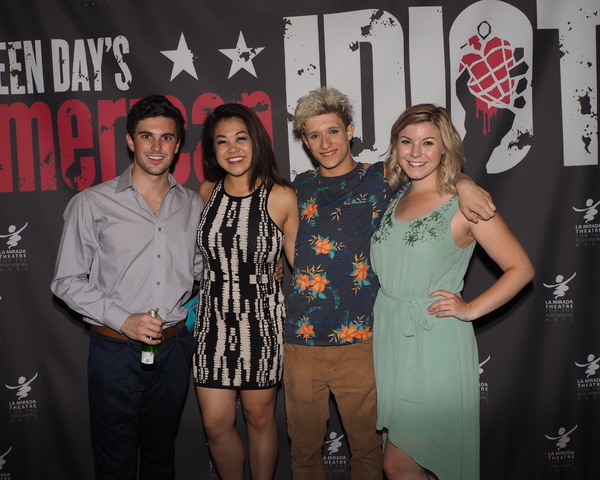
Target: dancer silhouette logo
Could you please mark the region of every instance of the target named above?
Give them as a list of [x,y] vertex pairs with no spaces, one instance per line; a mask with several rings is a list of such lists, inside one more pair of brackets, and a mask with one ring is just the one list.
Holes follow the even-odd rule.
[[569,471],[574,470],[576,453],[571,446],[571,435],[576,431],[578,426],[576,424],[573,428],[560,427],[555,434],[545,435],[546,439],[554,443],[556,449],[548,452],[548,469],[551,471]]
[[32,384],[37,378],[38,374],[37,373],[28,379],[24,376],[20,376],[17,380],[16,384],[5,384],[6,389],[14,392],[17,400],[9,400],[8,405],[9,419],[12,421],[37,420],[37,400],[32,397]]
[[572,275],[567,278],[561,274],[556,275],[553,281],[542,284],[545,288],[552,292],[554,298],[545,301],[546,317],[546,321],[551,320],[556,321],[560,320],[565,321],[574,321],[574,301],[567,295],[570,291],[572,286],[571,283],[576,277],[576,271]]
[[598,371],[600,368],[600,356],[590,352],[584,360],[576,361],[573,363],[581,370],[581,376],[577,380],[577,400],[594,400],[600,398],[600,376],[598,376]]

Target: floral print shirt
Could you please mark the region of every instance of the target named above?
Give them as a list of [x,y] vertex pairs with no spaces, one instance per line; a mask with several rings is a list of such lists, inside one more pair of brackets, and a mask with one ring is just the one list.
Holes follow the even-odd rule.
[[291,291],[288,300],[284,342],[312,346],[353,344],[371,338],[373,333],[373,307],[379,285],[370,263],[370,239],[392,197],[392,191],[384,176],[384,166],[381,161],[374,164],[358,164],[350,173],[335,177],[323,177],[315,169],[296,176],[294,187],[298,196],[300,223],[296,244]]

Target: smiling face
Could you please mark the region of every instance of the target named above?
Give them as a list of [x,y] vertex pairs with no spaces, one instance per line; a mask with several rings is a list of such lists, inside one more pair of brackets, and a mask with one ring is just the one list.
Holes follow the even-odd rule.
[[126,139],[129,147],[133,153],[134,161],[134,172],[152,176],[157,176],[168,175],[169,170],[179,149],[180,143],[177,137],[175,121],[170,118],[160,116],[158,117],[150,117],[139,121],[135,129],[133,136],[126,134]]
[[240,119],[235,117],[230,119],[222,120],[216,125],[213,139],[215,155],[218,163],[228,174],[236,177],[240,177],[248,175],[252,167],[252,142],[246,124]]
[[414,182],[427,179],[435,183],[437,179],[436,172],[442,160],[445,150],[439,128],[432,123],[426,122],[406,126],[399,134],[395,146],[397,153],[400,166],[410,180]]
[[307,119],[304,126],[304,133],[301,138],[320,166],[319,172],[321,175],[331,177],[343,175],[351,171],[355,167],[356,163],[352,157],[350,144],[354,131],[354,126],[352,125],[345,127],[340,117],[334,113],[328,113],[326,114],[316,115]]

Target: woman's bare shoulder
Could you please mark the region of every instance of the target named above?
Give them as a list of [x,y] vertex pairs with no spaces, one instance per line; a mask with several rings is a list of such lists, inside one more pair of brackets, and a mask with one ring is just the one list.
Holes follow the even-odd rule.
[[210,197],[213,191],[215,186],[215,182],[210,182],[206,180],[200,184],[198,191],[198,194],[201,196],[202,200],[206,203]]

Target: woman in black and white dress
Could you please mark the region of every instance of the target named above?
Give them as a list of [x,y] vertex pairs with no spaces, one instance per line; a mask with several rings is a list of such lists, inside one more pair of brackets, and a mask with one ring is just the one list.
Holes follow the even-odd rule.
[[200,286],[198,313],[194,334],[198,342],[198,350],[194,358],[194,378],[209,448],[221,480],[242,479],[245,459],[243,445],[235,426],[238,391],[247,424],[250,468],[253,479],[271,479],[276,465],[278,440],[275,419],[276,394],[282,375],[283,326],[285,309],[281,285],[275,278],[274,273],[283,248],[288,259],[292,261],[298,221],[298,207],[295,192],[278,172],[270,138],[258,116],[249,108],[240,104],[225,104],[216,108],[206,119],[202,137],[203,164],[206,180],[200,186],[199,192],[205,203],[198,230],[198,244],[203,254],[204,271]]

